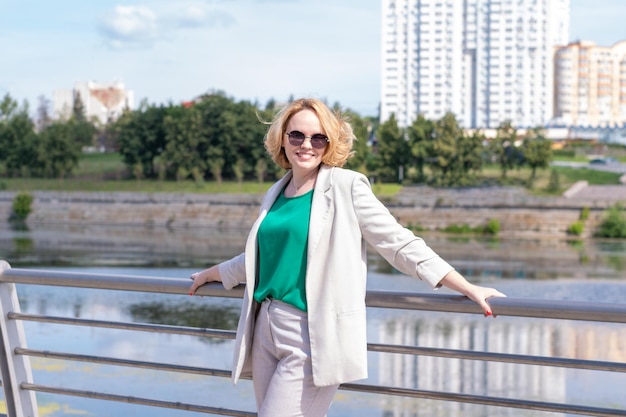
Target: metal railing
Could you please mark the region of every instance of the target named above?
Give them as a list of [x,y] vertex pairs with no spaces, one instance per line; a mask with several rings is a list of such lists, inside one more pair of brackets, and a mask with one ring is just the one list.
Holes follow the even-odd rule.
[[[6,262],[0,260],[0,300],[1,318],[0,363],[8,417],[37,417],[38,413],[35,393],[41,392],[74,396],[230,416],[255,416],[254,412],[130,396],[44,385],[34,382],[29,358],[37,357],[125,366],[138,368],[230,378],[230,370],[176,365],[172,364],[30,349],[26,346],[23,322],[28,321],[69,325],[121,329],[144,332],[154,332],[228,339],[234,338],[234,332],[190,327],[96,320],[21,313],[15,284],[24,284],[188,295],[189,282],[183,279],[122,275],[111,275],[41,270],[11,269]],[[539,401],[406,388],[384,385],[350,383],[341,385],[340,390],[396,396],[521,409],[594,416],[626,416],[626,409],[605,408],[556,402]],[[626,304],[611,304],[511,298],[497,298],[489,301],[496,315],[546,319],[575,320],[608,323],[626,323]],[[372,352],[452,358],[466,360],[495,362],[626,373],[626,363],[468,350],[370,343],[367,348]],[[460,313],[483,314],[478,306],[466,298],[456,295],[369,291],[366,300],[368,307]],[[242,287],[226,292],[220,284],[210,284],[199,288],[197,295],[208,297],[241,298],[243,291]]]

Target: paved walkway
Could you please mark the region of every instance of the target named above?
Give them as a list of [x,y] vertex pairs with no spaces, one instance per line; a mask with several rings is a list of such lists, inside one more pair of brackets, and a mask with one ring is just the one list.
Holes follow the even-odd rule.
[[626,202],[626,164],[619,163],[615,163],[603,165],[586,164],[578,163],[553,163],[553,165],[581,167],[601,171],[625,174],[620,179],[621,185],[584,185],[580,182],[571,187],[565,194],[569,199],[580,200],[616,202],[621,201]]
[[612,201],[617,202],[619,201],[626,202],[626,185],[589,185],[582,188],[577,192],[571,195],[570,198],[577,200],[602,201]]

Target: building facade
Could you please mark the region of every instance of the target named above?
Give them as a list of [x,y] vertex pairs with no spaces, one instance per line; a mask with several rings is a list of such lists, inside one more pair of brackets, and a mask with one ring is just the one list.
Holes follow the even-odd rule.
[[558,48],[555,54],[555,83],[554,116],[553,125],[574,126],[597,128],[624,126],[626,122],[626,41],[619,42],[610,47],[602,47],[588,41],[578,41]]
[[462,126],[468,128],[495,128],[502,122],[509,120],[517,127],[534,127],[547,124],[553,115],[553,59],[555,47],[568,44],[570,0],[382,0],[381,122],[387,121],[393,113],[400,126],[409,126],[420,113],[432,120],[440,119],[446,112],[453,112]]
[[107,83],[99,83],[91,81],[89,82],[77,82],[72,90],[60,90],[54,91],[53,98],[53,105],[54,117],[63,119],[67,119],[71,116],[75,100],[78,95],[83,104],[86,118],[90,120],[96,120],[102,125],[106,124],[110,120],[116,120],[122,113],[125,109],[132,109],[134,105],[134,91],[126,90],[123,83],[119,82]]

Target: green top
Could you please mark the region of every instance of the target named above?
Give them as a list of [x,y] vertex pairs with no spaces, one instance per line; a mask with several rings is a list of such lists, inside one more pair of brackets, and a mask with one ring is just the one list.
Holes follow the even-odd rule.
[[281,193],[264,219],[258,231],[258,271],[257,284],[254,294],[255,301],[261,302],[268,297],[279,300],[294,306],[307,312],[305,284],[305,280],[307,261],[307,248],[311,207],[313,190],[307,193],[293,198],[287,198]]

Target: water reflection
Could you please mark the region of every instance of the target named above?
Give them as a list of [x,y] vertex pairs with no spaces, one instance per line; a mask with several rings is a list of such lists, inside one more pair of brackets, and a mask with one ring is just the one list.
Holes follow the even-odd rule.
[[[623,337],[623,326],[596,324],[576,324],[545,320],[529,320],[510,318],[492,321],[461,315],[434,317],[432,313],[409,313],[379,321],[376,326],[380,343],[466,350],[487,351],[502,353],[622,362],[626,362],[626,341]],[[476,395],[485,395],[526,400],[581,404],[590,403],[611,407],[626,408],[626,403],[618,387],[607,385],[606,373],[591,371],[576,371],[563,368],[441,358],[437,357],[404,355],[381,353],[378,360],[379,383],[398,387]],[[384,400],[386,417],[475,415],[504,416],[533,415],[538,414],[512,409],[499,409],[494,411],[492,407],[443,402],[424,412],[422,400],[408,401],[402,398],[390,397]],[[590,385],[597,385],[603,393],[592,398],[588,393],[579,391],[572,382],[580,378]],[[626,375],[610,375],[613,382],[619,381],[619,386],[626,386]]]
[[[179,326],[206,328],[224,330],[235,330],[239,317],[239,308],[232,306],[190,305],[186,303],[168,304],[161,302],[154,301],[134,304],[129,306],[129,311],[133,321],[146,323]],[[209,339],[209,341],[222,341],[219,339]]]
[[[63,266],[92,265],[202,267],[216,263],[240,253],[245,243],[247,229],[198,229],[132,228],[116,226],[39,226],[34,231],[0,230],[0,258],[9,261],[13,266],[25,267],[42,264]],[[455,237],[432,233],[423,236],[429,245],[468,277],[541,280],[566,279],[622,279],[626,270],[626,241],[547,239]],[[382,273],[393,273],[392,267],[375,253],[370,253],[370,270]]]

